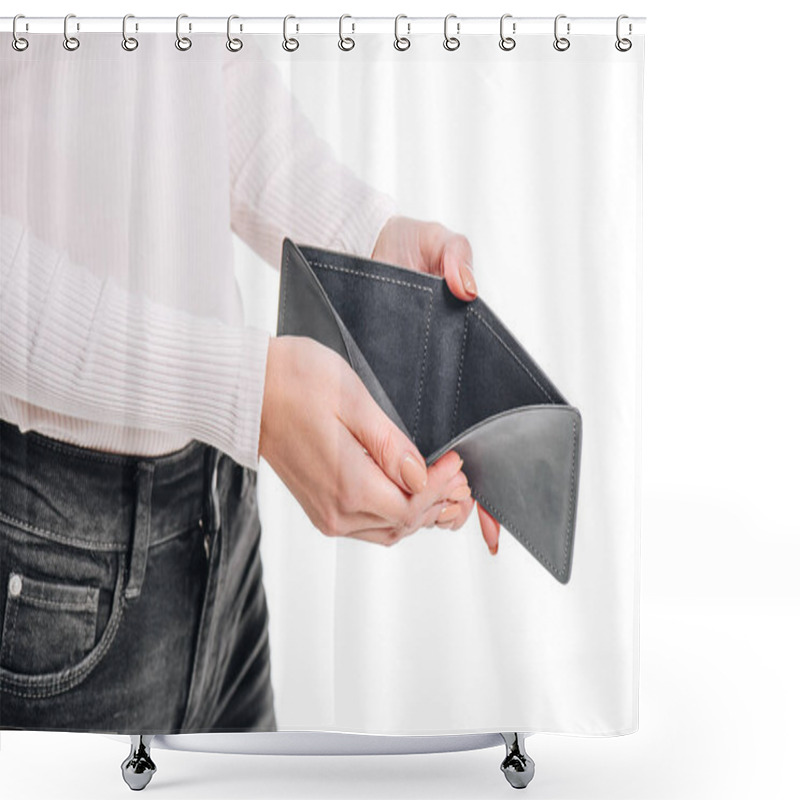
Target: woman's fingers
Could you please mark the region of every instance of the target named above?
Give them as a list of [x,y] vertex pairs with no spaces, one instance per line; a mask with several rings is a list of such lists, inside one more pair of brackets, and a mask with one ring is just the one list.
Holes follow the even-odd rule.
[[462,460],[455,451],[449,451],[428,468],[428,480],[425,490],[410,496],[400,491],[401,498],[396,498],[392,493],[388,493],[386,505],[380,505],[381,488],[376,486],[374,492],[370,489],[370,504],[375,503],[374,510],[383,515],[385,519],[405,529],[415,530],[420,526],[423,516],[427,514],[433,505],[443,503],[457,487],[466,484],[466,477],[461,471]]
[[424,223],[419,237],[423,258],[428,265],[428,270],[443,277],[450,291],[457,297],[465,301],[473,300],[478,294],[474,274],[471,269],[473,256],[470,243],[466,236],[452,231],[440,223]]
[[426,485],[428,473],[424,459],[417,448],[380,407],[363,384],[359,382],[353,385],[350,395],[340,411],[342,421],[389,479],[402,489],[410,493],[422,492]]
[[477,295],[477,289],[474,274],[471,269],[472,257],[469,244],[465,237],[458,235],[453,235],[448,241],[445,246],[442,258],[443,264],[444,277],[450,291],[462,300],[473,300]]
[[419,528],[423,517],[433,504],[443,502],[454,492],[466,485],[466,477],[460,470],[462,461],[455,451],[448,452],[428,468],[428,477],[424,490],[413,494],[408,494],[387,477],[381,468],[348,431],[342,427],[343,442],[337,447],[337,457],[342,466],[337,492],[337,523],[333,534],[347,535],[355,531],[374,528],[395,528],[403,532],[413,532]]
[[439,222],[419,220],[401,215],[394,215],[387,220],[380,232],[372,254],[372,258],[443,277],[450,291],[457,297],[465,301],[473,300],[477,295],[474,275],[471,268],[473,261],[472,247],[466,236],[451,230]]
[[475,500],[471,497],[466,500],[452,504],[453,511],[448,516],[447,520],[439,526],[449,530],[456,530],[462,527],[469,517]]
[[423,516],[422,528],[433,528],[437,526],[437,521],[443,509],[451,504],[447,501],[443,500],[431,506]]
[[478,505],[478,515],[484,539],[492,554],[496,555],[498,547],[500,527],[499,523],[480,505]]

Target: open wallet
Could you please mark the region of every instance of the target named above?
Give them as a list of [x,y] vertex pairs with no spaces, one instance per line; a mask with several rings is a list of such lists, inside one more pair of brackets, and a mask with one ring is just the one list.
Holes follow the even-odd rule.
[[415,444],[429,466],[450,449],[458,452],[474,498],[559,582],[566,584],[571,574],[579,480],[582,427],[580,411],[567,400],[481,298],[465,302],[452,294],[443,278],[354,255],[298,244],[284,237],[280,278],[277,335],[308,336],[339,353],[359,376],[378,405]]

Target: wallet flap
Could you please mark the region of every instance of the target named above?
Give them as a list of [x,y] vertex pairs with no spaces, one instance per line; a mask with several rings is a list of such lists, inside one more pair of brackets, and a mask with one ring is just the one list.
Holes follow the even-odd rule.
[[430,464],[450,448],[455,448],[464,461],[462,469],[467,477],[475,499],[499,522],[561,583],[567,583],[570,578],[576,519],[582,431],[582,418],[577,408],[561,405],[535,405],[506,411],[475,424],[430,456]]
[[282,262],[280,276],[280,302],[278,312],[277,335],[290,335],[307,336],[331,348],[350,363],[349,355],[342,333],[343,328],[340,324],[325,292],[300,251],[292,241],[285,237],[283,243]]

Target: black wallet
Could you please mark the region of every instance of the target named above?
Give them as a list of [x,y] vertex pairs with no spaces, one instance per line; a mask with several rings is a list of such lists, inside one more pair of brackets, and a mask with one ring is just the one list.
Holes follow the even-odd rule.
[[474,498],[561,583],[567,583],[571,573],[579,479],[582,421],[579,410],[570,404],[480,297],[467,303],[452,295],[443,278],[365,258],[295,243],[286,237],[283,241],[277,335],[308,336],[338,352],[356,372],[380,407],[416,445],[429,466],[451,448],[458,452]]

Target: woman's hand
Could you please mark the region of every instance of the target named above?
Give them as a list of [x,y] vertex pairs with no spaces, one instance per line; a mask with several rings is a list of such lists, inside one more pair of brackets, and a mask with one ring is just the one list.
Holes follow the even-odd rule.
[[[296,498],[316,528],[327,536],[349,536],[389,546],[422,527],[433,527],[445,508],[453,506],[457,512],[470,495],[466,477],[460,469],[462,461],[455,451],[449,451],[428,468],[417,448],[378,406],[354,370],[338,353],[308,337],[283,336],[270,339],[266,370],[259,451]],[[448,526],[453,518],[453,511],[446,512],[442,526]]]
[[[477,289],[472,269],[472,251],[468,239],[463,235],[451,231],[440,223],[422,221],[399,215],[390,217],[381,230],[371,256],[374,259],[443,277],[452,293],[464,301],[469,301],[477,297]],[[478,516],[484,538],[490,551],[496,555],[499,538],[500,525],[482,506],[478,505]],[[459,510],[450,526],[455,529],[463,525],[472,509],[473,501],[471,497],[459,502]]]
[[477,297],[477,289],[472,271],[472,250],[467,238],[450,230],[440,223],[422,221],[399,215],[389,218],[381,230],[371,255],[373,259],[444,277],[450,291],[462,300],[468,301]]

